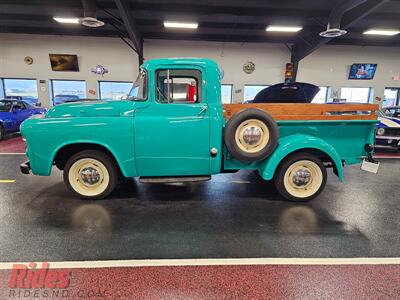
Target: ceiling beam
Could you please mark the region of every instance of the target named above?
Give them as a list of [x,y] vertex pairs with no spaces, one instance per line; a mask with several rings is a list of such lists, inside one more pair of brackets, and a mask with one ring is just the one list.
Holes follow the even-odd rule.
[[[373,11],[388,0],[368,0],[355,7],[346,12],[343,16],[340,21],[340,29],[348,29]],[[314,32],[312,38],[303,38],[296,43],[292,47],[292,61],[300,61],[323,45],[328,43],[334,38],[327,38],[319,36],[319,32]]]
[[128,0],[114,0],[119,12],[124,24],[125,28],[128,33],[129,37],[133,44],[135,48],[138,55],[139,61],[139,65],[143,65],[143,40],[137,28],[137,26],[135,20],[130,12],[129,5],[127,1]]

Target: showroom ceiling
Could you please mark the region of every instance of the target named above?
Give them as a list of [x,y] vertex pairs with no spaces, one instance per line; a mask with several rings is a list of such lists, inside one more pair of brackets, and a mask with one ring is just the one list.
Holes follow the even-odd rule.
[[[137,0],[122,0],[130,12],[138,34],[139,38],[150,39],[176,39],[210,41],[263,42],[271,42],[295,44],[314,44],[319,32],[326,30],[331,11],[343,2],[343,0],[272,0],[268,1],[258,0]],[[76,24],[60,24],[53,20],[54,16],[80,17],[84,14],[82,0],[1,0],[0,5],[0,32],[75,35],[106,36],[115,36],[122,35],[129,38],[128,32],[122,21],[123,17],[120,13],[114,0],[97,0],[97,18],[105,22],[105,26],[97,28],[89,28]],[[328,41],[332,44],[370,45],[389,46],[400,46],[400,35],[390,37],[386,36],[372,36],[363,34],[364,31],[373,28],[379,28],[400,29],[400,0],[382,1],[375,0],[357,1],[371,3],[364,12],[361,5],[347,11],[343,16],[343,22],[349,22],[348,34]],[[173,29],[164,27],[164,21],[197,22],[199,27],[194,30]],[[302,26],[302,30],[296,33],[282,33],[268,32],[264,29],[269,25]]]

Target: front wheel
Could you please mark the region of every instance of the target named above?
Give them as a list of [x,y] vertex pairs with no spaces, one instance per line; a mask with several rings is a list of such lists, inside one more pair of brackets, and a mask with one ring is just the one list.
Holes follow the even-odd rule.
[[3,140],[5,135],[5,131],[2,125],[0,125],[0,141],[2,141]]
[[308,201],[318,196],[324,188],[327,180],[327,174],[326,169],[320,159],[312,154],[302,153],[298,153],[288,157],[282,162],[277,171],[275,177],[275,185],[279,193],[285,198],[291,201],[301,201],[303,202]]
[[101,199],[107,197],[114,189],[118,180],[118,172],[114,161],[109,156],[102,152],[93,150],[86,150],[73,155],[67,162],[64,169],[64,182],[75,195],[83,199]]

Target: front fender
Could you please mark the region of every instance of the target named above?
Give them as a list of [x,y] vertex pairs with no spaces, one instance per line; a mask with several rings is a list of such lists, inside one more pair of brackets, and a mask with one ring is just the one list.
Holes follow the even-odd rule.
[[46,176],[50,175],[51,170],[56,153],[63,147],[73,144],[94,144],[105,148],[112,153],[125,177],[132,177],[136,175],[136,171],[134,151],[133,124],[132,118],[128,117],[89,117],[71,118],[65,117],[63,118],[51,118],[29,119],[24,122],[21,127],[21,132],[27,142],[27,154],[30,160],[31,168],[33,174]]
[[343,182],[344,177],[343,172],[343,166],[340,157],[332,145],[321,139],[317,137],[305,134],[294,134],[280,138],[278,147],[277,147],[272,155],[260,166],[259,171],[260,175],[266,180],[270,180],[273,178],[276,169],[282,160],[290,154],[296,151],[303,149],[316,149],[321,151],[327,154],[331,158],[337,169],[339,181]]

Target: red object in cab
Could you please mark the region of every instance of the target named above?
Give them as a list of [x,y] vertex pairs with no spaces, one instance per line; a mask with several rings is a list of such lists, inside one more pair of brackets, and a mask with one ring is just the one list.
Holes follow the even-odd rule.
[[189,84],[188,83],[187,92],[187,101],[190,102],[195,102],[196,98],[195,100],[196,90],[196,84],[194,81]]

